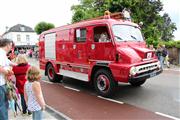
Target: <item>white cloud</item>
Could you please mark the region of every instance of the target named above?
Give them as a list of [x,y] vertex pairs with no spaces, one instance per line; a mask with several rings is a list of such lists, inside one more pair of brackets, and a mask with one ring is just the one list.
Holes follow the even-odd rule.
[[58,0],[0,0],[0,24],[0,34],[2,34],[5,32],[5,28],[6,26],[11,27],[14,25],[19,24],[23,24],[31,27],[34,28],[36,24],[42,21],[53,23],[56,27],[63,25],[64,25],[71,22],[72,12],[70,9],[73,4],[78,4],[78,0],[68,0],[64,1]]

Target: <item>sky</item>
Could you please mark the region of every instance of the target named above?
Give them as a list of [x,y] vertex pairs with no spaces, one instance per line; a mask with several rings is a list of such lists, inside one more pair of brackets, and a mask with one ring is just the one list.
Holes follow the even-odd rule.
[[[80,2],[77,0],[0,0],[0,35],[2,35],[5,31],[7,25],[7,27],[11,27],[17,24],[23,24],[30,27],[34,29],[35,25],[42,21],[53,23],[56,27],[64,25],[71,22],[72,15],[71,6],[74,5],[78,4]],[[180,40],[180,8],[178,8],[178,5],[180,5],[180,0],[160,0],[163,2],[164,6],[164,10],[161,14],[165,13],[164,12],[168,13],[171,18],[172,22],[174,22],[176,25],[178,29],[175,33],[174,31],[175,38],[173,39],[178,40]]]

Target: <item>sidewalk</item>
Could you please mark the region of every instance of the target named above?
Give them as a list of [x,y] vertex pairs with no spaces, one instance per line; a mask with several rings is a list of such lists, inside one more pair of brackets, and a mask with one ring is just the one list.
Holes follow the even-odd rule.
[[178,65],[172,65],[171,63],[170,68],[169,68],[165,65],[164,64],[164,69],[162,70],[168,70],[175,71],[179,71],[180,73],[180,66]]
[[[66,120],[66,118],[62,115],[59,113],[58,113],[47,106],[45,111],[43,111],[43,120]],[[28,115],[28,114],[26,115],[22,115],[18,110],[18,114],[15,118],[13,113],[12,110],[9,109],[8,113],[9,117],[9,120],[32,120],[32,115]],[[32,58],[28,58],[29,63],[32,65],[39,67],[39,63],[38,60]]]
[[[29,114],[23,115],[18,111],[18,114],[15,118],[13,113],[12,110],[9,110],[8,114],[9,112],[9,120],[32,120],[32,115],[27,115]],[[53,113],[47,109],[46,111],[43,111],[43,120],[59,120],[61,119],[57,117],[56,118],[54,114],[53,116]]]

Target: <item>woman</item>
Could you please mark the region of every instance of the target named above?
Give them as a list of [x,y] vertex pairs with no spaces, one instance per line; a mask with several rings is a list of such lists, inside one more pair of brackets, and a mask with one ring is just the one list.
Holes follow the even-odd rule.
[[[28,69],[30,66],[28,63],[26,56],[24,54],[20,54],[17,56],[16,63],[17,61],[17,65],[13,67],[13,71],[16,78],[16,86],[21,97],[21,104],[23,112],[23,114],[26,114],[27,112],[27,108],[24,97],[24,85],[27,80],[26,77],[26,73]],[[28,114],[32,114],[29,112],[28,110]]]

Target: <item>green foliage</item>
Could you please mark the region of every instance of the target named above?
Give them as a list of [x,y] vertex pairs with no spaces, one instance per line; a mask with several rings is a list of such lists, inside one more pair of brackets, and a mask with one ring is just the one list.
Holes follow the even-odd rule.
[[175,46],[175,41],[167,41],[169,42],[164,42],[165,46],[168,48],[176,47]]
[[180,40],[176,41],[172,40],[168,41],[166,41],[159,44],[166,44],[164,45],[168,48],[177,47],[175,48],[180,48]]
[[77,22],[91,18],[92,18],[103,15],[105,10],[109,10],[112,13],[117,12],[121,12],[124,8],[128,8],[131,10],[131,14],[132,18],[135,23],[138,23],[142,21],[144,23],[142,29],[142,31],[144,35],[147,40],[147,43],[153,43],[156,45],[159,40],[168,41],[173,39],[173,32],[177,29],[176,26],[171,20],[167,13],[165,13],[162,17],[159,13],[163,10],[163,5],[160,0],[80,0],[80,4],[78,5],[72,6],[71,9],[74,13],[72,19],[72,23]]
[[51,23],[42,22],[38,23],[35,27],[35,31],[37,34],[41,34],[42,32],[50,29],[55,27],[54,24]]
[[180,40],[176,41],[175,47],[178,48],[180,48]]

